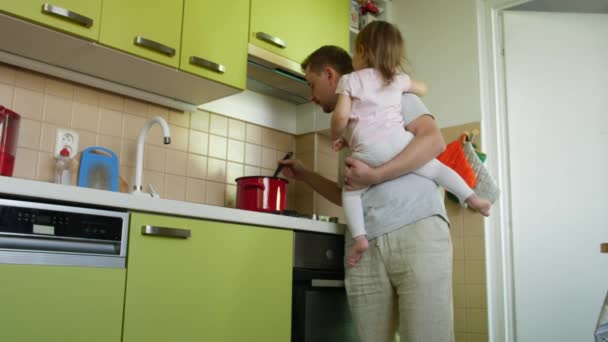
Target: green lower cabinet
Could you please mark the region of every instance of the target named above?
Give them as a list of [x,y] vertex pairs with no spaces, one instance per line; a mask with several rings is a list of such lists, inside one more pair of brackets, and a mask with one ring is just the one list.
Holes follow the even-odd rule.
[[[210,341],[216,342],[249,341],[290,341],[291,309],[291,286],[293,235],[291,231],[147,214],[132,213],[131,218],[123,342]],[[174,236],[188,234],[192,235],[187,238]]]
[[102,0],[54,0],[50,2],[42,0],[0,0],[0,11],[4,12],[67,32],[93,40],[97,40],[99,36],[100,18],[101,12]]
[[54,266],[0,264],[0,341],[21,342],[32,342],[36,341],[53,342],[121,342],[125,277],[125,269]]

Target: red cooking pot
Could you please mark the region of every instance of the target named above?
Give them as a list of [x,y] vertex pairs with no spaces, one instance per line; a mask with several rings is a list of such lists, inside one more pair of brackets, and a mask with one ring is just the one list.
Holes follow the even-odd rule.
[[249,176],[247,177],[241,177],[236,179],[237,186],[236,207],[242,209],[263,212],[283,212],[286,205],[286,190],[287,180],[279,177],[261,176]]
[[12,176],[14,167],[15,157],[17,145],[20,122],[20,116],[14,112],[0,105],[0,175],[5,176]]

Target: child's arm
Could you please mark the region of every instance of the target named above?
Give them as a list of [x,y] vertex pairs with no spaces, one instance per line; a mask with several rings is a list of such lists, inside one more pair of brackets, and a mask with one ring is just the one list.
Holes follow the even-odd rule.
[[428,86],[427,86],[426,82],[417,80],[411,79],[411,84],[410,88],[407,92],[413,93],[420,97],[421,97],[427,94],[428,90]]
[[332,141],[343,137],[347,127],[350,115],[351,109],[351,100],[350,96],[339,93],[337,103],[331,118],[330,131]]

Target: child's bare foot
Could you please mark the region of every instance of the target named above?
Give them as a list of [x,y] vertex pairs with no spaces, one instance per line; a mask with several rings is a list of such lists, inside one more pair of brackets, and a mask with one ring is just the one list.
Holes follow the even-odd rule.
[[475,194],[473,194],[466,199],[466,203],[467,203],[469,207],[477,211],[486,217],[489,216],[491,207],[493,205],[487,200],[482,198]]
[[356,266],[360,260],[363,254],[368,248],[368,241],[365,235],[361,235],[354,238],[354,243],[350,248],[347,255],[347,260],[350,266]]

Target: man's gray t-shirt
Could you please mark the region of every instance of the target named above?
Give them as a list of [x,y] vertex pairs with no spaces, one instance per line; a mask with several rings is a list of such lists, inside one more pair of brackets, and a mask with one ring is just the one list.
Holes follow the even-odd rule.
[[[400,177],[371,187],[364,193],[362,198],[365,218],[365,225],[368,239],[372,239],[422,219],[436,215],[440,216],[448,222],[443,199],[436,183],[429,179],[411,173]],[[420,116],[430,113],[421,100],[415,94],[405,93],[402,98],[402,114],[406,126]],[[351,153],[345,149],[340,153],[339,182],[341,187],[344,177],[344,158]]]

